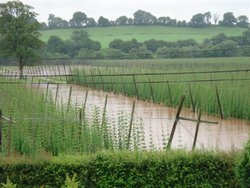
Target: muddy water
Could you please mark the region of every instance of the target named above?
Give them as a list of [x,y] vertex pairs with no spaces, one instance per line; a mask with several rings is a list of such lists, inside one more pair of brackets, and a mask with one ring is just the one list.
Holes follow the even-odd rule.
[[[135,110],[135,119],[142,119],[145,133],[145,139],[147,147],[158,149],[163,148],[164,139],[162,138],[168,139],[174,122],[177,109],[163,106],[149,102],[136,100],[135,98],[118,95],[112,93],[108,93],[107,113],[111,116],[115,116],[120,112],[131,114],[133,101],[136,101]],[[215,121],[219,124],[213,124],[201,123],[200,126],[196,146],[196,148],[227,150],[236,149],[241,149],[249,138],[250,134],[250,127],[249,122],[235,119],[223,120],[217,117],[202,115],[201,120]],[[87,107],[96,106],[103,110],[106,93],[101,91],[91,89],[80,86],[72,86],[72,95],[71,102],[77,106],[82,107],[85,97],[86,92],[88,89]],[[195,122],[180,120],[178,123],[172,143],[172,148],[183,148],[190,150],[192,147],[196,125]],[[68,101],[69,91],[69,85],[59,85],[58,99],[66,103]],[[184,109],[180,112],[182,117],[192,118],[197,119],[196,114],[191,113],[189,109]],[[49,88],[54,98],[56,91],[56,85],[51,84]],[[42,86],[44,89],[48,86],[44,85]]]

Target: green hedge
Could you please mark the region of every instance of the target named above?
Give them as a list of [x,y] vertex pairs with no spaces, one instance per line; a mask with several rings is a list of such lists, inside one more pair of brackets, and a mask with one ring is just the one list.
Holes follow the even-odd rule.
[[239,186],[234,173],[234,157],[225,154],[203,153],[168,152],[104,152],[88,157],[84,156],[70,157],[59,157],[44,161],[30,163],[18,162],[12,163],[4,162],[0,162],[0,183],[6,182],[7,175],[11,181],[21,187],[37,187],[42,186],[61,187],[64,183],[67,174],[72,177],[75,172],[77,175],[77,179],[81,184],[82,187],[237,187]]

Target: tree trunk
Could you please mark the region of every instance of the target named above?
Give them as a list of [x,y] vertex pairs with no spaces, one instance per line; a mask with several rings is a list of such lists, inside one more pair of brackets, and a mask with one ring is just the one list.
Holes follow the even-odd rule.
[[24,68],[23,60],[21,59],[19,59],[19,78],[22,79],[23,77],[23,66]]

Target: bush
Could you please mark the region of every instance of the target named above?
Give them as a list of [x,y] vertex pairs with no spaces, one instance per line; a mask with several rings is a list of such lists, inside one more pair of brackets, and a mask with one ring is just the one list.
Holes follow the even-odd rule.
[[239,187],[233,169],[233,164],[234,158],[227,155],[210,153],[201,153],[171,152],[136,152],[122,151],[120,152],[104,152],[87,158],[83,155],[76,157],[62,159],[57,157],[53,160],[33,163],[9,164],[0,162],[0,182],[6,182],[7,176],[20,187],[48,186],[59,187],[65,185],[66,179],[66,174],[70,177],[77,176],[77,179],[71,179],[70,183],[76,183],[81,187],[205,187]]
[[236,175],[240,183],[241,187],[249,187],[250,183],[250,140],[249,140],[243,153],[239,158],[238,161],[236,165],[235,172],[236,170]]

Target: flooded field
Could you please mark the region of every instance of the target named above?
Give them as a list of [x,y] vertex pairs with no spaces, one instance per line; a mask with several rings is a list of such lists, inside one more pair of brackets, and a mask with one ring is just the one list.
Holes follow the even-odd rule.
[[[113,117],[122,113],[127,114],[129,118],[131,114],[133,102],[135,101],[135,106],[134,121],[141,122],[144,128],[146,146],[151,149],[162,149],[168,141],[169,137],[175,118],[177,109],[163,106],[149,102],[136,100],[135,98],[118,95],[112,93],[107,93],[97,90],[95,90],[80,86],[72,86],[71,103],[81,108],[84,102],[87,90],[88,90],[87,105],[87,109],[91,109],[96,106],[102,111],[105,103],[105,96],[108,94],[107,107],[107,117]],[[229,119],[223,120],[218,117],[209,116],[202,114],[201,119],[207,121],[219,122],[217,124],[201,123],[200,126],[196,146],[196,148],[205,149],[213,149],[226,150],[241,149],[249,138],[250,132],[250,127],[249,122],[236,119]],[[196,126],[196,122],[180,120],[179,119],[172,143],[172,148],[184,148],[188,150],[192,148]],[[59,86],[57,99],[66,105],[69,97],[70,86],[65,84]],[[191,112],[191,110],[183,108],[181,112],[181,117],[196,119],[197,114]],[[54,96],[55,98],[57,85],[51,84],[47,85],[45,84],[39,86],[45,90],[48,87],[51,92],[53,98]],[[34,89],[38,86],[34,85]]]

